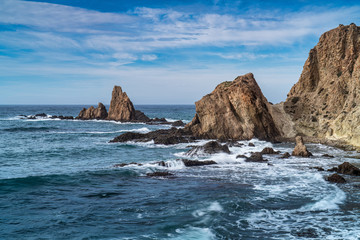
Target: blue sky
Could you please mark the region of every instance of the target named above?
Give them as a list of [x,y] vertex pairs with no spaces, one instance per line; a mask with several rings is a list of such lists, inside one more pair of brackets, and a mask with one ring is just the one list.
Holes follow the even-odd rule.
[[290,88],[298,80],[309,51],[317,42],[322,33],[336,27],[340,24],[360,23],[360,3],[356,1],[242,1],[138,0],[127,1],[75,0],[27,1],[11,0],[0,0],[0,104],[95,104],[99,101],[109,105],[113,85],[121,85],[135,104],[191,104],[213,90],[219,82],[232,80],[237,76],[252,72],[269,101],[276,103],[284,100]]

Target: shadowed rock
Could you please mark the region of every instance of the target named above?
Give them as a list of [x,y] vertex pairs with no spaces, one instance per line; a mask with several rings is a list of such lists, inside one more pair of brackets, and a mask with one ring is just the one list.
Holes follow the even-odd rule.
[[360,176],[360,169],[354,166],[348,162],[344,162],[344,163],[338,166],[337,171],[339,173],[350,175]]
[[211,141],[202,146],[195,146],[185,154],[189,156],[206,154],[225,153],[230,153],[229,148],[225,145],[221,145],[219,142],[215,141]]
[[329,176],[328,176],[326,180],[330,182],[337,183],[346,183],[346,180],[341,176],[335,173],[336,174],[333,174]]
[[175,175],[169,172],[153,172],[151,173],[147,173],[146,176],[151,177],[163,177],[171,176]]
[[246,158],[245,161],[248,162],[266,162],[269,160],[264,159],[262,155],[262,153],[258,152],[254,152],[256,153],[252,153],[251,156]]
[[211,160],[203,161],[191,160],[185,159],[181,159],[182,163],[183,162],[186,167],[201,166],[217,164],[215,161]]
[[294,156],[308,157],[312,156],[312,153],[308,151],[306,146],[304,145],[303,138],[301,136],[297,136],[296,139],[296,145],[292,153],[293,157]]
[[281,152],[275,151],[273,150],[275,149],[268,147],[264,148],[261,152],[263,154],[278,154]]
[[287,152],[286,151],[283,155],[282,154],[280,158],[282,159],[286,159],[292,156]]

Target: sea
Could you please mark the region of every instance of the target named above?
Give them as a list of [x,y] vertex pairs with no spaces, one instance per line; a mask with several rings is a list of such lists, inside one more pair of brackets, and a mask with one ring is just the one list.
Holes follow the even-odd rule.
[[[264,155],[268,163],[245,162],[245,158],[236,158],[240,153],[247,156],[266,147],[272,147],[277,151],[292,153],[294,143],[272,143],[255,139],[240,142],[242,146],[230,148],[231,154],[224,153],[209,155],[200,153],[190,157],[185,153],[194,145],[204,145],[208,140],[203,140],[193,143],[167,146],[146,142],[108,143],[111,139],[125,132],[145,133],[158,129],[172,128],[170,125],[150,125],[143,123],[124,123],[112,121],[92,120],[87,121],[50,119],[51,115],[76,116],[85,105],[0,105],[0,239],[186,239],[262,239],[360,239],[360,177],[345,176],[347,184],[331,184],[324,179],[331,174],[325,170],[347,161],[359,166],[358,152],[349,152],[319,144],[306,144],[314,156],[310,158],[292,157],[283,160],[277,155]],[[196,112],[193,105],[136,105],[136,109],[140,110],[150,117],[163,117],[170,121],[181,120],[189,123]],[[208,166],[188,167],[176,159],[213,160],[218,164]],[[174,174],[167,177],[148,177],[147,173],[166,171]],[[20,115],[33,115],[46,112],[47,116],[36,119],[25,119]],[[136,162],[119,168],[116,164]],[[166,166],[159,166],[158,161],[164,161]],[[323,167],[325,171],[319,171],[313,167]],[[323,153],[335,158],[322,157]],[[247,146],[252,142],[256,147]]]

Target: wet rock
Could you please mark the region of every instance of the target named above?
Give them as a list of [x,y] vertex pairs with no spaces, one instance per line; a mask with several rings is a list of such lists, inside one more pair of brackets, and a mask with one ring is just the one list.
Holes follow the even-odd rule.
[[47,117],[47,114],[43,113],[38,113],[40,114],[36,114],[35,117]]
[[236,159],[241,158],[245,158],[246,160],[247,156],[243,155],[238,155],[237,154]]
[[181,120],[180,120],[173,122],[171,125],[174,127],[180,127],[185,126],[185,122],[184,124]]
[[320,167],[310,167],[310,169],[315,169],[319,171],[325,171],[324,168]]
[[254,152],[256,153],[252,153],[251,156],[246,158],[245,161],[248,162],[266,162],[269,160],[264,159],[261,152]]
[[283,155],[282,154],[280,158],[282,159],[286,159],[290,157],[291,155],[287,152],[286,151]]
[[346,180],[341,176],[335,173],[336,174],[333,174],[329,176],[328,176],[326,180],[330,182],[337,183],[346,183]]
[[[98,107],[96,108],[95,108],[92,106],[87,109],[85,108],[82,109],[76,119],[85,120],[98,119],[98,120],[107,118],[108,114],[105,107],[102,103],[98,103]],[[63,117],[64,116],[59,116],[59,118]]]
[[268,147],[264,148],[261,152],[263,154],[279,154],[280,152],[279,151],[275,151],[274,149],[270,147]]
[[330,158],[334,158],[334,156],[332,155],[327,154],[323,154],[322,157]]
[[229,147],[241,147],[245,145],[243,143],[239,143],[239,142],[234,140],[230,140],[226,142],[226,145]]
[[211,160],[202,161],[194,160],[185,159],[181,159],[181,160],[184,164],[186,167],[201,166],[217,164],[215,161]]
[[337,167],[333,167],[333,168],[327,170],[327,171],[332,172],[337,172],[338,170],[338,168]]
[[123,167],[131,165],[142,166],[143,166],[143,164],[134,162],[130,162],[132,163],[126,163],[116,164],[112,166],[115,167]]
[[140,142],[146,142],[151,141],[153,140],[155,144],[160,144],[169,145],[181,143],[187,143],[194,142],[195,138],[191,135],[191,133],[183,129],[172,128],[170,129],[163,129],[144,134],[131,132],[127,132],[114,138],[114,139],[110,141],[111,143],[118,142],[125,142],[129,141]]
[[216,139],[225,140],[229,139],[242,140],[248,140],[255,138],[272,141],[280,134],[274,122],[270,113],[270,105],[262,93],[252,73],[237,77],[234,81],[224,82],[218,85],[212,93],[208,94],[195,103],[196,107],[196,113],[193,119],[186,127],[192,131],[195,137],[206,139]]
[[221,145],[219,142],[215,141],[211,141],[202,146],[196,146],[194,147],[186,153],[186,155],[191,156],[197,155],[200,154],[206,154],[225,153],[230,153],[229,148],[225,145]]
[[160,161],[155,163],[159,165],[159,166],[166,167],[166,163],[164,161]]
[[307,228],[309,229],[302,229],[298,231],[292,231],[291,234],[298,237],[311,238],[318,238],[319,236],[317,232],[316,233],[316,229],[312,228]]
[[169,172],[153,172],[151,173],[147,173],[146,176],[151,177],[163,177],[171,176],[175,175]]
[[141,122],[149,122],[151,119],[148,117],[142,112],[138,110],[135,110],[135,120]]
[[348,162],[346,162],[342,163],[342,164],[338,166],[337,171],[338,173],[345,174],[349,175],[360,176],[360,169],[354,166]]
[[294,156],[308,157],[312,156],[312,153],[308,151],[305,145],[304,146],[303,138],[301,136],[297,136],[295,140],[296,140],[296,145],[292,153],[293,157]]
[[255,147],[255,144],[253,143],[249,143],[248,146],[251,147]]

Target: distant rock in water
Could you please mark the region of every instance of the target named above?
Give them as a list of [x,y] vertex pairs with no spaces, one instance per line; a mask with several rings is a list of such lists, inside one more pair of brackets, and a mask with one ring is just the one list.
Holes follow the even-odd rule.
[[82,109],[76,119],[85,120],[96,119],[100,120],[101,119],[106,119],[108,115],[107,111],[105,107],[102,103],[98,103],[98,107],[96,108],[95,108],[92,106],[87,109],[85,108]]
[[215,141],[211,141],[202,146],[195,146],[186,153],[186,155],[191,156],[205,154],[206,154],[225,153],[230,154],[230,151],[227,145],[221,145],[219,142]]
[[297,136],[296,139],[296,145],[292,153],[293,157],[294,156],[308,157],[312,156],[312,153],[308,151],[306,146],[304,145],[303,138],[301,136]]
[[337,183],[346,183],[346,180],[341,176],[335,173],[336,174],[333,174],[329,176],[328,176],[326,180],[330,182]]
[[137,121],[146,122],[150,121],[150,120],[145,114],[140,111],[136,111],[133,105],[133,104],[127,95],[126,92],[123,92],[121,87],[119,86],[114,86],[112,93],[112,97],[111,101],[108,115],[107,119],[110,120],[120,121],[125,122]]
[[280,134],[275,124],[269,111],[270,105],[267,100],[263,95],[259,87],[254,78],[252,72],[248,74],[238,77],[232,82],[224,82],[218,85],[213,92],[205,96],[200,100],[196,102],[196,113],[193,119],[185,128],[190,129],[196,138],[229,140],[227,139],[246,140],[257,138],[263,140],[273,141]]
[[[360,76],[360,28],[353,24],[345,26],[340,25],[336,28],[322,34],[317,45],[310,51],[309,56],[304,65],[302,73],[298,82],[292,87],[284,104],[284,110],[287,116],[280,117],[283,119],[289,118],[292,122],[293,130],[298,134],[319,139],[343,141],[354,146],[360,147],[360,130],[359,126],[360,112],[360,86],[359,82]],[[285,134],[292,133],[288,129]]]

